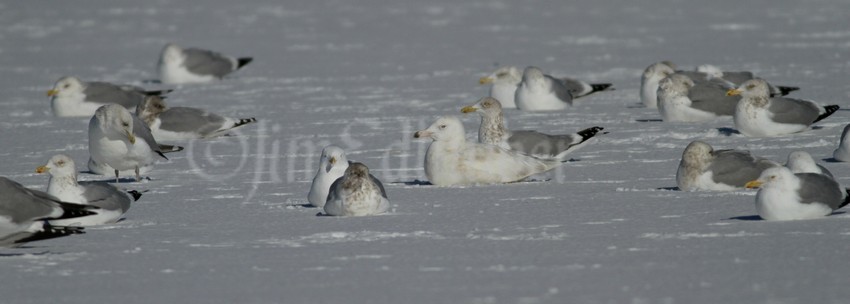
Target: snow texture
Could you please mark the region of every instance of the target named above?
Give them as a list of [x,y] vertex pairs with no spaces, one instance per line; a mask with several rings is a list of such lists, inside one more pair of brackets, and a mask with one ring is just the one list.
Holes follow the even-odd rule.
[[[728,70],[750,70],[776,84],[802,87],[791,96],[850,107],[848,1],[838,0],[792,1],[458,1],[443,0],[403,1],[175,1],[88,0],[0,2],[0,173],[35,189],[45,189],[48,179],[33,170],[60,152],[85,165],[88,118],[53,118],[45,92],[63,75],[161,89],[170,87],[152,83],[160,50],[168,41],[255,60],[220,82],[179,87],[167,97],[170,105],[207,108],[229,117],[256,117],[258,122],[233,131],[234,136],[181,143],[187,150],[167,155],[140,184],[124,178],[118,187],[148,191],[117,224],[87,229],[87,234],[33,243],[22,248],[0,249],[0,303],[815,303],[850,303],[850,262],[850,217],[842,210],[821,220],[764,222],[755,215],[753,189],[719,193],[675,191],[675,173],[683,148],[698,138],[716,147],[742,149],[781,162],[790,151],[805,150],[847,186],[850,175],[848,164],[827,162],[849,117],[843,109],[806,132],[774,138],[747,138],[735,131],[731,118],[701,123],[664,123],[656,110],[639,106],[640,75],[648,64],[669,59],[685,70],[706,62]],[[429,140],[412,140],[413,132],[427,127],[438,116],[453,115],[489,92],[476,81],[498,65],[539,66],[553,75],[569,75],[591,82],[611,82],[617,90],[595,94],[565,111],[532,113],[508,110],[509,128],[560,134],[599,124],[611,133],[572,155],[575,161],[525,182],[503,185],[436,188],[424,182],[423,159]],[[322,148],[330,143],[346,149],[350,160],[362,162],[384,183],[392,205],[388,215],[352,218],[321,217],[318,209],[304,207]],[[468,138],[474,141],[479,117],[468,114],[464,119]],[[108,176],[81,174],[80,180],[110,180]]]

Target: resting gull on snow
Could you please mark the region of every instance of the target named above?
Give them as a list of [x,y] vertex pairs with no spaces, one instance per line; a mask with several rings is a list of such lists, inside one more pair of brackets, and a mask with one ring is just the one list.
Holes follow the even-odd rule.
[[88,226],[114,223],[118,221],[125,212],[130,208],[131,202],[138,200],[142,193],[135,191],[124,192],[104,182],[78,182],[75,164],[71,158],[62,154],[52,156],[46,165],[41,166],[36,169],[36,173],[46,173],[50,175],[46,192],[62,201],[66,202],[99,207],[93,215],[61,220],[51,220],[50,224],[61,226]]
[[345,152],[342,148],[331,145],[323,149],[318,170],[312,182],[310,190],[308,194],[308,200],[310,204],[316,207],[323,208],[327,200],[329,190],[332,184],[339,178],[343,176],[349,165]]
[[145,96],[157,96],[171,92],[173,90],[165,90],[149,91],[138,87],[126,85],[118,85],[105,82],[85,82],[75,77],[61,77],[55,84],[53,88],[46,93],[51,97],[51,107],[54,115],[60,117],[91,117],[100,106],[112,103],[118,104],[130,110],[135,109]]
[[785,166],[793,173],[813,173],[822,174],[834,179],[834,177],[831,172],[824,167],[816,163],[810,154],[804,151],[796,151],[789,153],[787,161]]
[[[484,84],[492,83],[490,90],[490,96],[500,101],[503,108],[516,108],[515,97],[516,91],[522,80],[523,74],[515,66],[506,66],[498,69],[490,75],[480,78],[479,83]],[[584,97],[600,91],[613,90],[610,83],[601,83],[593,84],[567,77],[558,78],[571,93],[574,99]]]
[[239,58],[228,56],[212,51],[194,48],[188,48],[184,49],[174,44],[167,44],[163,49],[158,64],[158,69],[160,76],[160,80],[164,83],[169,84],[202,83],[220,79],[250,63],[253,59],[249,57]]
[[353,162],[348,166],[343,176],[334,181],[330,188],[324,210],[327,215],[336,216],[361,216],[381,214],[387,212],[390,206],[386,192],[381,182],[369,173],[368,167],[361,163],[357,162]]
[[37,190],[27,189],[20,184],[5,177],[0,177],[0,247],[15,246],[27,242],[84,233],[82,227],[71,227],[53,226],[46,220],[72,218],[90,215],[95,207],[63,202],[48,194]]
[[747,182],[756,178],[765,170],[780,165],[774,162],[763,158],[752,156],[748,151],[732,150],[715,150],[707,143],[700,141],[693,141],[685,148],[677,171],[676,178],[678,188],[683,191],[729,191],[744,187]]
[[525,111],[536,111],[559,110],[565,109],[572,106],[574,96],[566,86],[559,80],[544,74],[538,67],[529,66],[524,70],[521,82],[516,90],[515,99],[516,104],[519,109]]
[[826,175],[814,173],[793,173],[787,167],[774,167],[764,171],[758,179],[746,183],[746,188],[760,188],[755,197],[755,204],[758,215],[766,220],[797,220],[819,218],[830,214],[834,211],[847,205],[850,200],[850,191],[844,189],[835,181]]
[[546,160],[505,149],[495,145],[466,142],[463,125],[458,118],[450,116],[438,118],[428,129],[418,131],[414,134],[414,138],[430,138],[434,141],[429,146],[426,153],[424,166],[426,175],[431,183],[438,186],[481,184],[506,183],[518,181],[532,175],[550,170],[563,164],[560,160]]
[[256,121],[255,117],[238,119],[220,116],[202,109],[187,107],[168,107],[164,100],[157,96],[148,96],[137,106],[136,114],[150,129],[155,139],[162,141],[184,140],[210,138],[223,135],[231,130]]
[[564,160],[568,154],[584,146],[604,128],[597,126],[582,130],[573,134],[551,135],[529,130],[522,130],[514,131],[506,129],[500,101],[491,97],[484,97],[471,106],[464,107],[460,112],[464,113],[477,112],[481,114],[481,122],[478,133],[478,143],[497,145],[505,149],[513,150],[540,158],[553,158]]
[[733,116],[738,101],[742,98],[736,96],[726,96],[727,89],[718,84],[709,82],[701,82],[695,83],[689,76],[682,74],[674,74],[659,81],[657,99],[658,97],[658,110],[664,121],[673,122],[693,122],[706,121],[725,116]]
[[767,82],[761,79],[753,79],[745,82],[736,89],[731,89],[726,93],[731,96],[741,95],[742,99],[737,105],[734,120],[735,126],[742,134],[752,137],[763,137],[776,136],[800,132],[806,130],[811,125],[831,115],[840,108],[836,104],[823,107],[825,112],[821,113],[821,108],[813,101],[780,97],[770,97]]
[[166,159],[167,158],[151,133],[149,128],[138,118],[121,106],[114,104],[110,104],[100,107],[91,119],[89,125],[89,152],[93,162],[106,165],[113,169],[118,183],[119,172],[123,170],[133,170],[137,181],[141,180],[140,173],[140,168],[154,165],[156,155]]

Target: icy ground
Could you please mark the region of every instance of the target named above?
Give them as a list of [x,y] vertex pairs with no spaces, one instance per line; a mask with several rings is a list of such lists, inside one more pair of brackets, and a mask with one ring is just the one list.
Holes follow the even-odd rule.
[[[145,183],[120,183],[123,188],[149,190],[119,224],[88,229],[86,234],[0,250],[0,303],[745,303],[850,303],[850,216],[842,211],[825,219],[793,222],[764,222],[754,216],[753,191],[686,193],[675,191],[675,171],[684,146],[699,138],[719,148],[739,148],[783,162],[790,151],[806,150],[819,160],[830,158],[849,113],[842,110],[805,133],[779,138],[746,138],[734,132],[731,118],[703,124],[662,123],[656,111],[637,106],[640,74],[649,63],[670,59],[686,69],[707,62],[729,69],[750,69],[775,83],[803,87],[793,95],[849,108],[850,2],[842,0],[804,1],[479,1],[427,0],[377,1],[99,1],[6,1],[0,5],[0,174],[43,190],[48,178],[33,171],[56,153],[72,155],[81,171],[87,158],[87,119],[53,119],[45,93],[60,76],[161,87],[150,83],[161,47],[167,42],[208,48],[239,56],[255,56],[255,62],[219,84],[182,86],[167,98],[171,105],[202,107],[235,117],[256,117],[261,121],[228,138],[184,144],[187,150],[158,165]],[[411,135],[441,115],[454,114],[488,92],[476,80],[499,65],[538,65],[550,73],[615,84],[617,90],[592,97],[568,111],[547,113],[506,112],[512,127],[562,134],[598,124],[611,133],[572,156],[577,160],[528,182],[507,185],[443,188],[426,185],[422,162],[427,142],[412,140]],[[318,209],[303,207],[322,146],[332,143],[345,147],[351,158],[365,163],[384,181],[393,206],[391,214],[364,218],[317,217]],[[850,184],[849,164],[825,164],[844,184]],[[474,139],[478,116],[464,117],[469,137]],[[81,173],[81,179],[102,181],[105,177]]]

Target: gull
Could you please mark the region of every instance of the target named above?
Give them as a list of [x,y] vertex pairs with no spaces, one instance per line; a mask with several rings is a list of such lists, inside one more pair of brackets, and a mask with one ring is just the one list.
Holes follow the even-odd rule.
[[37,190],[27,189],[20,184],[5,177],[0,177],[0,246],[4,247],[20,245],[27,242],[84,233],[82,227],[73,227],[53,226],[46,220],[72,218],[91,215],[96,207],[75,204],[63,202],[48,194]]
[[[489,75],[479,79],[480,85],[493,83],[490,88],[490,96],[498,100],[502,103],[503,108],[517,108],[515,101],[515,97],[516,91],[522,81],[523,74],[514,66],[504,66]],[[570,92],[575,99],[587,96],[602,91],[613,90],[611,83],[598,83],[594,84],[571,78],[563,77],[559,79]]]
[[333,216],[359,216],[374,215],[384,213],[388,210],[390,205],[385,189],[380,181],[369,173],[368,167],[361,163],[357,162],[353,162],[348,166],[343,176],[339,178],[331,185],[326,204],[323,207],[326,214]]
[[195,48],[188,48],[184,49],[174,44],[167,44],[163,49],[158,64],[158,69],[162,83],[170,84],[201,83],[208,82],[220,79],[250,63],[253,59],[249,57],[239,58],[228,56],[212,51]]
[[534,174],[545,172],[563,164],[560,160],[546,160],[505,149],[495,145],[466,142],[463,125],[457,117],[446,116],[438,119],[426,129],[418,131],[414,134],[414,138],[429,138],[433,140],[427,149],[424,165],[426,175],[432,184],[439,186],[504,183],[516,182]]
[[164,100],[157,96],[148,96],[137,107],[136,114],[150,129],[156,140],[166,141],[211,138],[227,134],[227,132],[247,124],[256,122],[255,118],[236,119],[222,116],[202,109],[187,107],[168,107]]
[[312,182],[310,190],[308,194],[308,200],[310,204],[316,207],[323,208],[327,200],[329,190],[331,186],[336,180],[344,175],[349,165],[345,152],[342,148],[332,145],[324,148],[321,156],[319,168]]
[[752,137],[766,137],[790,134],[800,132],[809,128],[812,124],[830,116],[840,108],[836,104],[823,107],[825,112],[821,113],[821,108],[813,101],[780,97],[770,97],[767,82],[761,79],[753,79],[745,82],[736,89],[731,89],[726,94],[732,96],[741,95],[743,99],[737,104],[734,116],[735,127],[743,134]]
[[126,85],[120,85],[104,82],[85,82],[75,77],[69,76],[59,79],[47,94],[51,99],[51,107],[54,115],[58,117],[91,117],[100,106],[111,103],[115,103],[123,106],[129,110],[135,109],[145,96],[159,96],[170,92],[173,90],[157,90],[151,91],[138,87]]
[[765,170],[758,179],[746,183],[746,188],[759,188],[755,198],[755,204],[757,212],[763,219],[771,221],[778,220],[796,220],[820,218],[830,214],[834,211],[847,205],[850,200],[850,190],[842,189],[837,182],[825,175],[814,173],[794,173],[786,167],[776,167]]
[[550,135],[531,130],[508,130],[505,125],[503,112],[499,100],[491,97],[484,97],[471,106],[464,107],[460,112],[464,113],[477,112],[481,115],[481,122],[478,133],[478,143],[497,145],[505,149],[513,150],[540,158],[553,158],[563,160],[568,155],[586,145],[590,139],[597,135],[603,128],[597,126],[585,129],[572,134],[556,135]]
[[676,175],[677,186],[682,191],[728,191],[743,188],[747,182],[756,178],[766,169],[779,166],[779,164],[769,160],[751,155],[748,151],[734,150],[715,150],[707,143],[700,141],[693,141],[684,150]]

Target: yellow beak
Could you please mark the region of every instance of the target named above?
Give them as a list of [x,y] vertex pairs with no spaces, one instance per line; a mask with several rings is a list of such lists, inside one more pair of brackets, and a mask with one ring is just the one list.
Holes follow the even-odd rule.
[[461,109],[462,114],[463,113],[468,113],[475,112],[477,109],[475,107],[471,106],[467,106]]
[[132,133],[128,131],[126,134],[131,144],[135,144],[136,140],[136,138]]
[[747,182],[745,185],[746,188],[750,189],[755,188],[759,188],[763,183],[757,180],[752,180],[754,181]]
[[336,163],[336,159],[335,157],[331,157],[329,160],[329,163],[333,165],[334,164]]
[[48,167],[44,166],[40,166],[36,168],[36,173],[44,173],[49,171],[50,169]]
[[51,97],[56,95],[58,94],[58,90],[52,89],[47,91],[47,96]]
[[483,77],[479,79],[479,83],[482,85],[490,83],[494,81],[494,79],[488,76],[489,77]]
[[735,89],[731,89],[727,91],[726,95],[729,96],[737,96],[741,94],[742,92],[741,90]]

